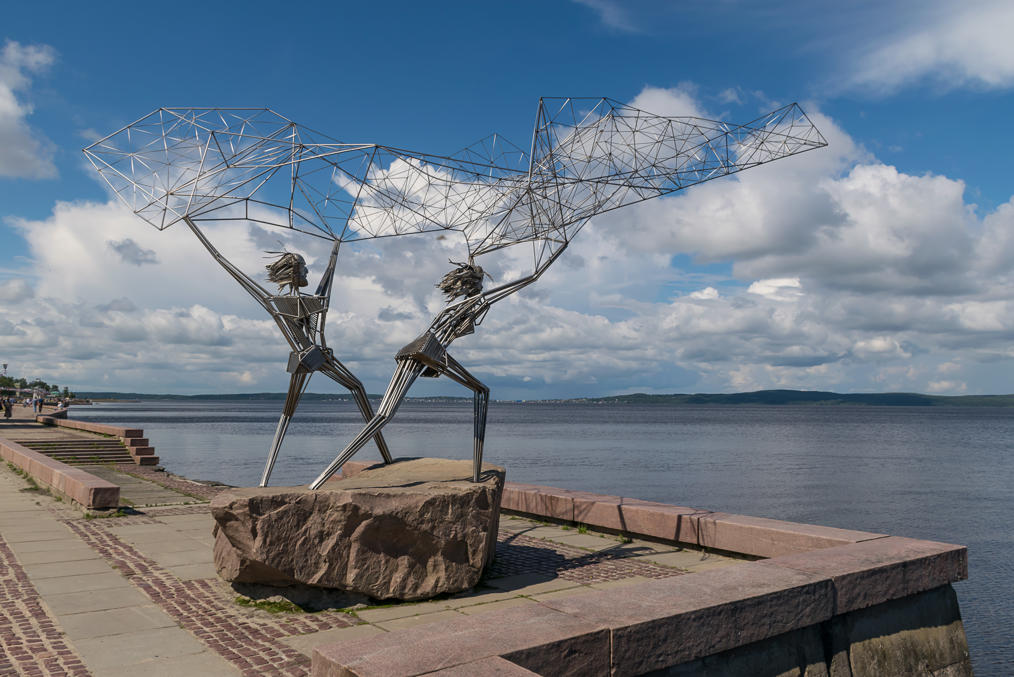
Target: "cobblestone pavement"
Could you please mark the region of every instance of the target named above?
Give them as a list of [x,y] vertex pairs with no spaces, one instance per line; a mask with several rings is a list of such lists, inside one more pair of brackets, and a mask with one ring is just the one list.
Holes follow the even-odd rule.
[[74,677],[86,677],[91,674],[85,667],[81,659],[64,640],[63,633],[43,606],[41,599],[5,540],[0,535],[0,675],[66,675]]

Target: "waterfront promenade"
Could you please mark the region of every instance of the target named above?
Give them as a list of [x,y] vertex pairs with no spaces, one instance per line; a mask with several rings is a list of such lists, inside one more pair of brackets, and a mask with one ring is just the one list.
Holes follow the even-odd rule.
[[[120,510],[90,511],[37,489],[31,480],[5,464],[0,471],[0,675],[146,676],[173,675],[309,675],[313,648],[433,624],[549,604],[573,596],[605,593],[611,589],[738,564],[739,559],[669,543],[643,541],[506,515],[501,520],[496,563],[476,591],[418,604],[368,606],[361,604],[307,613],[282,598],[261,599],[260,591],[236,589],[217,578],[212,559],[213,521],[207,504],[223,487],[195,483],[148,466],[105,464],[80,467],[120,486]],[[35,423],[30,408],[19,408],[14,419],[0,423],[0,438],[46,438],[63,432]]]

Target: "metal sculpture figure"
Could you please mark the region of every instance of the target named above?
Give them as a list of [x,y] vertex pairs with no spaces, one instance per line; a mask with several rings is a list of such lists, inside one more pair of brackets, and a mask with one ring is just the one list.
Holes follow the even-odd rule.
[[[738,126],[700,118],[658,116],[609,99],[542,98],[539,104],[529,157],[503,144],[480,163],[482,174],[463,162],[438,162],[428,155],[405,158],[406,167],[398,172],[398,182],[415,186],[414,198],[401,201],[405,210],[447,229],[462,230],[468,247],[468,262],[457,265],[438,285],[448,297],[448,305],[434,318],[428,329],[396,354],[397,367],[375,416],[309,487],[316,490],[390,421],[418,376],[446,376],[474,392],[473,480],[480,480],[489,390],[446,351],[451,342],[474,331],[492,305],[536,281],[562,253],[592,216],[828,144],[796,103],[786,106],[749,123]],[[475,263],[483,255],[520,244],[531,244],[534,262],[530,273],[483,291],[484,270]],[[400,232],[408,232],[418,220],[404,215]]]
[[[287,395],[259,484],[266,487],[293,415],[313,373],[319,371],[350,391],[365,421],[372,420],[373,411],[362,383],[337,359],[325,339],[325,326],[341,239],[330,232],[327,220],[300,219],[305,212],[292,206],[299,194],[307,189],[306,180],[299,178],[300,136],[312,135],[266,109],[160,109],[85,149],[87,157],[115,191],[137,214],[160,230],[182,220],[216,261],[271,315],[291,349],[287,367],[290,377]],[[329,261],[313,294],[303,294],[308,272],[302,256],[288,252],[268,252],[278,256],[268,267],[268,280],[278,285],[278,293],[271,293],[221,254],[197,224],[237,219],[298,230],[333,239]],[[384,460],[391,463],[391,455],[380,433],[373,438]],[[289,165],[293,171],[287,174],[278,170]],[[290,154],[280,148],[288,142]],[[312,176],[314,167],[305,168]]]
[[[473,333],[492,305],[538,280],[592,216],[827,144],[796,103],[741,126],[692,117],[660,117],[608,99],[540,99],[529,153],[493,135],[452,156],[437,156],[372,144],[342,144],[264,110],[163,109],[120,131],[131,145],[130,131],[153,119],[158,123],[137,152],[108,137],[85,150],[114,190],[139,214],[160,229],[182,219],[201,237],[196,221],[246,218],[335,240],[325,294],[328,290],[340,242],[435,231],[460,231],[467,245],[468,261],[458,264],[438,285],[449,300],[424,333],[396,354],[397,367],[376,414],[310,486],[317,489],[372,438],[381,445],[380,431],[394,415],[418,376],[446,376],[474,392],[473,479],[480,477],[489,389],[448,354],[447,347],[457,338]],[[532,266],[517,278],[483,290],[484,270],[476,263],[482,256],[518,245],[531,246]],[[284,175],[288,189],[269,201],[262,196],[274,176]],[[151,157],[175,157],[153,172]],[[135,162],[142,164],[144,183],[136,181]]]

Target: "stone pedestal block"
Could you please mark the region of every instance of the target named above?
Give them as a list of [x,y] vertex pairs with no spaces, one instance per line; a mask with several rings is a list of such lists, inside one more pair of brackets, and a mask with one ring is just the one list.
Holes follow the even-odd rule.
[[420,600],[473,588],[494,555],[505,469],[485,464],[481,482],[471,482],[472,462],[422,458],[371,467],[348,479],[329,483],[315,492],[303,487],[242,488],[223,492],[210,505],[216,522],[215,562],[219,575],[227,581],[283,586],[301,584],[352,591],[377,599]]

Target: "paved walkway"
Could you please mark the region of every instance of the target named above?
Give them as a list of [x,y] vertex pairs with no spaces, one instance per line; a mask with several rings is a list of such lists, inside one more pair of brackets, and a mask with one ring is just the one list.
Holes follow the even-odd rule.
[[[8,432],[13,428],[17,428],[24,424],[28,424],[29,427],[36,427],[35,418],[36,414],[31,406],[14,405],[12,408],[12,418],[8,419],[0,418],[0,433],[4,436],[13,436]],[[42,413],[47,414],[52,413],[54,407],[45,407]]]
[[[124,503],[135,514],[119,517],[88,518],[81,510],[31,489],[26,480],[4,466],[0,472],[0,675],[156,676],[163,675],[308,675],[312,650],[315,645],[469,615],[489,613],[568,595],[587,594],[652,578],[675,576],[736,562],[732,559],[670,545],[636,541],[549,525],[507,515],[502,516],[496,562],[476,591],[424,603],[299,613],[274,613],[245,598],[216,576],[212,560],[213,520],[206,502],[222,488],[199,484],[143,466],[92,467],[93,471],[121,485]],[[0,424],[0,437],[9,434]]]

